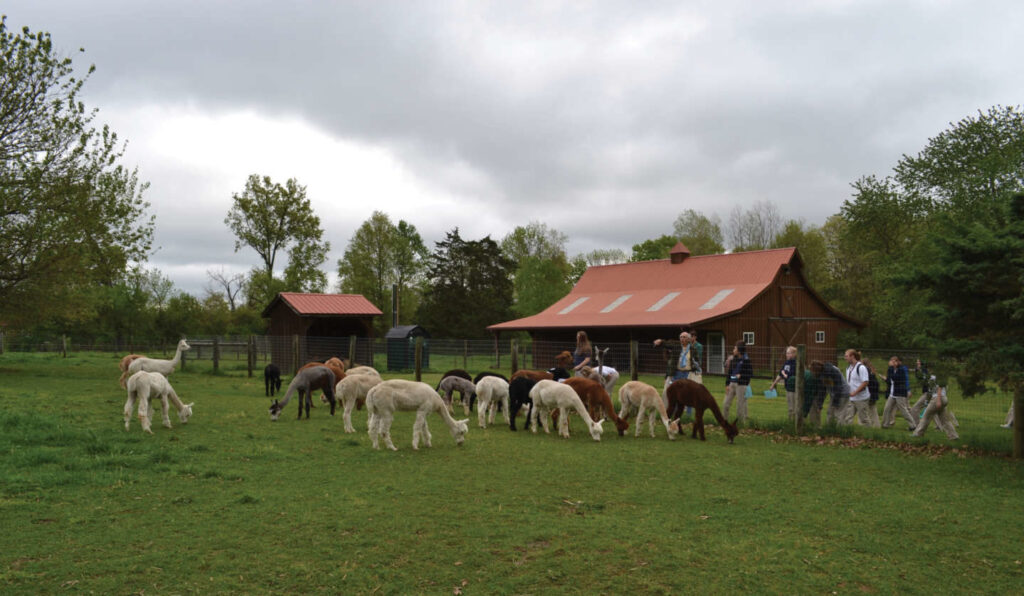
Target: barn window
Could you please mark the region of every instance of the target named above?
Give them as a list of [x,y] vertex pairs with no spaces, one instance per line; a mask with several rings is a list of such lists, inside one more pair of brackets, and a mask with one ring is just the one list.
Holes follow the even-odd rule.
[[823,331],[816,331],[815,334],[815,339],[816,343],[825,343],[825,332]]
[[743,332],[743,341],[747,346],[754,345],[755,341],[755,336],[754,332]]
[[712,309],[728,296],[735,291],[733,289],[725,289],[720,291],[710,298],[706,303],[699,307],[699,310],[708,310]]
[[563,315],[567,314],[585,302],[590,297],[581,297],[568,306],[559,311],[558,315]]
[[655,312],[660,310],[670,302],[681,294],[681,292],[670,292],[653,305],[646,310],[649,312]]
[[607,313],[612,311],[616,308],[622,304],[627,300],[632,297],[632,294],[624,294],[615,300],[599,312],[603,313]]

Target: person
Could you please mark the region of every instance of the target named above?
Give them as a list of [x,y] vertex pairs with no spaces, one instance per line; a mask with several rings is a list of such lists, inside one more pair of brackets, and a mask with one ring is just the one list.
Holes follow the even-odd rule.
[[[826,389],[820,375],[823,367],[821,361],[813,361],[804,372],[804,390],[802,407],[805,420],[816,426],[820,426],[821,420],[821,411],[826,393]],[[813,371],[818,370],[817,374]]]
[[[702,384],[702,369],[701,362],[703,347],[696,339],[696,335],[691,326],[684,326],[679,336],[680,352],[678,358],[670,351],[667,360],[669,366],[666,372],[666,386],[675,380],[684,379],[689,379]],[[661,346],[668,350],[671,350],[675,342],[670,340],[654,339],[653,346]]]
[[921,438],[934,417],[936,423],[936,427],[944,432],[949,440],[956,440],[960,437],[956,431],[956,425],[949,407],[946,387],[936,381],[934,376],[930,376],[934,389],[934,394],[925,409],[919,424],[912,435]]
[[880,395],[880,388],[876,370],[869,359],[863,358],[861,362],[868,370],[869,409],[868,411],[869,419],[873,428],[880,428],[880,422],[876,405]]
[[783,381],[787,399],[787,410],[789,419],[795,419],[798,410],[801,406],[796,393],[796,364],[797,348],[793,346],[788,346],[785,351],[786,359],[780,372],[770,385],[769,390],[773,390],[780,381]]
[[576,341],[576,347],[573,353],[573,373],[577,374],[580,369],[585,366],[590,366],[592,361],[593,351],[591,344],[585,331],[581,330],[577,332]]
[[731,405],[734,399],[737,404],[736,414],[740,422],[745,422],[748,414],[746,392],[753,374],[752,365],[746,353],[746,344],[741,340],[735,344],[728,374],[728,378],[722,410],[725,417],[728,418]]
[[915,369],[915,376],[921,384],[921,393],[920,397],[914,404],[910,410],[915,422],[915,429],[922,412],[930,400],[931,394],[929,383],[930,374],[926,363],[917,358]]
[[[835,364],[818,361],[813,361],[810,367],[815,376],[822,380],[826,393],[830,395],[829,408],[827,418],[828,423],[839,423],[839,414],[845,407],[849,399],[849,388],[843,374]],[[821,403],[816,417],[820,419],[820,407],[824,407]],[[815,417],[816,413],[812,407],[811,417]]]
[[909,389],[909,371],[898,356],[893,356],[889,359],[886,379],[887,389],[887,399],[883,411],[881,423],[881,428],[891,428],[895,423],[896,409],[900,412],[908,423],[911,430],[915,429],[918,420],[913,417],[910,410],[908,401]]
[[843,355],[847,362],[846,380],[849,390],[849,399],[845,408],[841,413],[840,424],[851,424],[855,413],[862,426],[872,426],[872,421],[868,411],[869,407],[870,394],[868,389],[869,379],[868,369],[861,361],[861,355],[859,351],[852,349],[847,349]]
[[1012,428],[1014,423],[1014,405],[1013,401],[1011,401],[1009,409],[1007,413],[1005,421],[1001,428]]

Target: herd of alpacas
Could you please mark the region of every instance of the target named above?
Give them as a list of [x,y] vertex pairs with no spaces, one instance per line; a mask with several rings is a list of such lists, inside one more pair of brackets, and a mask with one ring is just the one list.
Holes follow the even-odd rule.
[[[659,417],[670,441],[679,435],[683,408],[694,408],[693,436],[705,441],[703,415],[709,409],[731,444],[738,433],[735,422],[727,422],[711,393],[702,384],[682,379],[667,385],[663,393],[645,382],[627,381],[619,390],[620,411],[615,412],[610,395],[619,373],[604,367],[583,367],[571,378],[564,353],[556,357],[556,366],[545,371],[519,370],[509,379],[495,372],[483,372],[474,377],[459,368],[444,373],[436,388],[421,382],[399,379],[384,380],[376,369],[366,366],[349,367],[339,357],[303,365],[291,380],[281,400],[273,399],[269,408],[270,420],[276,421],[295,393],[298,397],[298,418],[310,418],[313,391],[322,391],[321,402],[329,405],[332,416],[340,400],[345,433],[354,433],[352,410],[366,407],[368,414],[368,432],[374,449],[380,449],[381,440],[390,450],[397,450],[390,436],[395,411],[416,411],[411,448],[432,446],[427,416],[436,412],[447,426],[457,445],[462,444],[469,429],[469,419],[456,420],[453,416],[453,394],[458,391],[464,413],[468,416],[475,405],[480,429],[492,424],[499,410],[512,431],[516,430],[516,417],[525,408],[525,426],[537,434],[539,428],[550,434],[550,424],[557,423],[559,436],[568,438],[570,413],[582,419],[593,441],[600,441],[605,421],[610,419],[621,437],[629,427],[627,418],[636,415],[635,434],[638,438],[646,415],[651,438],[655,436],[655,417]],[[194,403],[183,404],[168,381],[189,345],[182,339],[172,360],[157,360],[134,354],[122,357],[120,384],[128,391],[124,412],[125,430],[129,429],[132,409],[138,401],[138,417],[145,432],[152,434],[153,400],[160,399],[164,426],[170,429],[169,406],[173,403],[183,424],[188,422]],[[281,388],[281,372],[275,364],[268,364],[264,370],[265,395],[272,398]]]

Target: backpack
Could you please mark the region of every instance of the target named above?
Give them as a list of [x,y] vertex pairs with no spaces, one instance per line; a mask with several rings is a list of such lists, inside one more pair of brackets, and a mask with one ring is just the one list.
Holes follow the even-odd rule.
[[876,403],[879,398],[879,381],[876,375],[872,373],[868,369],[868,383],[867,387],[869,392],[869,403],[873,404]]

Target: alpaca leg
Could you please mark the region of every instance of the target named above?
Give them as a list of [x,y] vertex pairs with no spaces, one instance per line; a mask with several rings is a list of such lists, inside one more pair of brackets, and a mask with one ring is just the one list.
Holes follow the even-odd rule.
[[[538,433],[539,413],[538,409],[535,404],[533,407],[531,407],[527,415],[529,423],[533,433]],[[545,423],[545,430],[547,433],[547,427]]]
[[397,451],[397,447],[393,444],[390,431],[393,421],[393,413],[384,413],[379,416],[379,433],[383,436],[386,446],[393,451]]
[[499,403],[496,399],[490,402],[488,409],[488,424],[493,424],[499,407]]
[[569,438],[570,434],[568,421],[569,413],[568,409],[564,408],[560,408],[559,429],[559,434],[564,438]]
[[355,399],[347,397],[344,400],[343,418],[344,428],[344,432],[349,433],[354,433],[355,431],[351,421],[352,412],[355,406]]
[[502,406],[502,412],[505,419],[507,423],[510,421],[509,416],[509,397],[506,393],[502,398],[501,402]]
[[135,403],[135,397],[130,391],[125,404],[124,412],[125,430],[129,430],[130,425],[130,421],[132,417],[132,411],[134,407]]
[[368,433],[371,439],[372,445],[374,449],[379,449],[379,417],[372,413],[370,413],[368,419]]
[[144,393],[139,397],[138,414],[143,430],[148,433],[153,434],[151,428],[151,421],[149,416],[150,408],[148,395]]
[[421,412],[417,412],[416,418],[413,425],[412,448],[414,450],[418,450],[420,440],[422,424],[420,413]]
[[429,429],[427,418],[427,414],[425,411],[423,415],[422,430],[422,436],[424,439],[424,445],[427,447],[432,447],[432,436]]
[[464,416],[468,417],[470,412],[471,407],[470,409],[471,397],[466,395],[460,391],[460,398],[464,411]]
[[[650,435],[653,439],[655,436],[655,419],[657,413],[655,409],[650,409],[648,412],[648,423]],[[641,424],[639,417],[637,421],[638,426]]]
[[489,404],[489,394],[479,395],[479,401],[477,404],[478,424],[480,428],[486,428],[486,417]]
[[[168,428],[172,428],[172,426],[169,414],[169,400],[167,395],[163,395],[161,399],[163,410],[162,415],[163,423],[164,427]],[[152,401],[151,403],[151,410],[152,408]],[[150,417],[152,418],[152,412]]]

